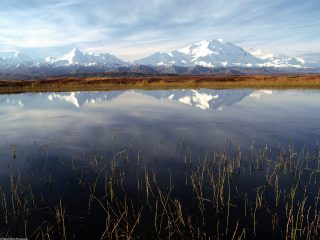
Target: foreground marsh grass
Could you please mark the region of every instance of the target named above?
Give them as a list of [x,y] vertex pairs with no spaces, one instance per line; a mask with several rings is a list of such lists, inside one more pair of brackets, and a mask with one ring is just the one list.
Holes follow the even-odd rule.
[[140,151],[136,152],[129,148],[109,153],[101,153],[94,155],[84,154],[82,159],[47,159],[48,149],[37,153],[44,156],[35,161],[31,170],[21,165],[24,159],[15,152],[8,160],[8,174],[2,178],[0,187],[1,203],[0,221],[1,225],[0,237],[27,237],[31,239],[311,239],[319,239],[320,231],[319,199],[320,195],[320,148],[318,142],[314,146],[296,151],[291,144],[285,147],[265,147],[257,150],[252,143],[251,151],[233,150],[211,150],[203,154],[202,158],[194,157],[187,148],[176,149],[181,153],[181,159],[174,164],[163,163],[157,158],[145,160],[141,157]]
[[225,75],[227,76],[164,76],[142,77],[129,77],[125,78],[119,77],[115,78],[109,77],[68,77],[52,78],[33,80],[0,80],[0,93],[40,92],[57,91],[98,91],[136,89],[171,89],[212,88],[219,89],[242,88],[292,89],[300,88],[303,89],[320,89],[320,75],[286,75],[264,76],[257,75],[245,76]]

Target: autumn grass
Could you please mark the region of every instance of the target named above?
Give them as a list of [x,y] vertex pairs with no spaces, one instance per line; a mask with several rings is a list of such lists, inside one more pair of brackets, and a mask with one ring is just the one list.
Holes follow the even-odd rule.
[[0,93],[12,93],[35,92],[45,92],[84,91],[103,91],[116,90],[139,89],[154,90],[159,89],[188,89],[197,88],[220,89],[233,89],[250,88],[255,89],[259,88],[270,89],[320,89],[320,75],[272,75],[268,76],[262,75],[238,76],[225,75],[227,76],[162,76],[140,77],[130,77],[124,78],[118,77],[114,78],[110,77],[79,77],[81,78],[70,77],[50,78],[34,80],[4,80],[0,81]]
[[[64,165],[63,168],[71,168],[65,186],[68,191],[79,190],[73,192],[72,199],[65,201],[66,196],[55,196],[55,204],[48,197],[52,195],[46,195],[45,178],[50,172],[44,169],[40,175],[28,174],[24,168],[9,172],[7,181],[3,181],[0,186],[1,205],[0,217],[2,224],[0,231],[0,237],[27,237],[31,239],[89,239],[74,228],[86,219],[95,219],[95,222],[86,221],[84,231],[97,234],[96,238],[91,235],[90,239],[264,239],[319,239],[320,235],[319,189],[320,171],[320,146],[317,141],[315,148],[305,148],[298,152],[292,145],[276,148],[263,147],[256,150],[253,142],[251,152],[244,154],[240,148],[231,152],[212,150],[205,153],[203,158],[193,157],[189,151],[182,151],[184,158],[177,172],[161,171],[157,163],[149,164],[140,161],[140,156],[128,155],[129,149],[114,151],[109,157],[101,155],[84,156],[86,161],[72,160],[71,166]],[[36,183],[29,182],[35,177],[39,178],[42,191],[36,191]],[[254,187],[242,186],[242,178],[249,180],[243,183],[258,182]],[[18,156],[12,157],[10,165],[24,161]],[[78,212],[72,212],[70,208],[74,204],[79,204]],[[59,166],[54,177],[63,169]],[[71,176],[77,180],[71,185]],[[82,194],[86,199],[79,199]],[[179,181],[185,177],[185,182]],[[58,164],[56,160],[51,164]]]

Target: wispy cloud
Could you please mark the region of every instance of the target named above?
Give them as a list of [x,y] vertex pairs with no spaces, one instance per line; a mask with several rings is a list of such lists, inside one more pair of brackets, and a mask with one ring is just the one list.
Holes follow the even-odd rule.
[[223,38],[249,48],[256,47],[265,48],[269,51],[287,52],[291,53],[305,51],[320,51],[320,17],[320,2],[316,0],[303,1],[293,0],[272,0],[268,1],[256,0],[240,0],[227,2],[222,0],[170,0],[166,1],[160,0],[93,0],[89,1],[83,0],[2,0],[0,4],[0,51],[31,49],[64,49],[76,46],[89,51],[108,51],[127,59],[131,59],[145,55],[157,50],[171,50],[178,47],[182,47],[186,44],[204,39]]

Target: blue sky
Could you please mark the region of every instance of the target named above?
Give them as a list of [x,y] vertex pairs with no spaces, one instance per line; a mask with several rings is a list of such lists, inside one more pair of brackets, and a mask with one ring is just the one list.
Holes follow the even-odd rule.
[[168,51],[181,48],[191,43],[200,41],[221,38],[239,45],[246,49],[257,48],[267,51],[290,54],[298,54],[308,52],[320,52],[320,0],[314,0],[213,0],[53,0],[0,0],[0,52],[20,51],[36,55],[46,54],[57,55],[76,47],[89,52],[109,52],[125,59],[130,60],[151,54],[156,51]]

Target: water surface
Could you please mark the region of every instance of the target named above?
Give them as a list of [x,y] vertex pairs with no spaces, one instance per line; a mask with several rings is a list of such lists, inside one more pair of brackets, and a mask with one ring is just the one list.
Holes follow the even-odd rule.
[[27,148],[34,143],[47,146],[59,154],[107,150],[116,140],[118,147],[124,147],[133,144],[142,151],[149,153],[156,151],[166,156],[171,156],[176,146],[184,144],[194,148],[206,149],[213,146],[225,148],[228,140],[235,146],[249,147],[253,141],[259,145],[287,144],[291,140],[298,146],[314,144],[320,133],[320,92],[294,90],[290,91],[258,90],[215,90],[202,89],[198,90],[140,91],[83,92],[61,93],[17,94],[0,96],[0,147],[3,155],[12,144],[16,146],[17,150]]
[[[197,164],[187,165],[191,162],[213,159],[212,171],[218,175],[215,161],[220,162],[211,151],[231,153],[230,164],[234,164],[235,152],[241,151],[244,164],[232,184],[234,188],[231,193],[234,206],[243,202],[243,195],[254,203],[257,190],[266,185],[266,177],[271,169],[269,159],[273,160],[283,146],[289,146],[289,153],[299,154],[307,149],[315,149],[316,143],[320,136],[320,91],[288,90],[220,90],[198,89],[196,90],[174,90],[152,91],[133,90],[127,91],[53,93],[33,93],[0,95],[0,187],[8,196],[12,190],[12,179],[23,185],[32,186],[33,192],[43,207],[34,214],[35,218],[29,223],[31,231],[36,231],[43,221],[55,223],[54,213],[56,204],[62,199],[68,211],[68,228],[71,236],[94,239],[100,237],[104,229],[104,215],[101,209],[89,214],[88,199],[92,193],[92,183],[96,178],[98,183],[95,194],[103,199],[105,179],[109,179],[109,175],[115,160],[120,177],[126,175],[125,195],[133,199],[141,198],[135,182],[147,167],[157,172],[159,185],[168,190],[168,179],[174,183],[175,187],[174,195],[192,213],[195,205],[192,201],[194,194],[188,190],[188,176],[199,170]],[[285,189],[283,193],[290,192],[291,185],[296,179],[296,175],[283,177],[280,171],[280,185]],[[275,233],[265,232],[266,228],[262,228],[254,235],[259,239],[283,236],[283,228]],[[24,232],[23,223],[7,226],[14,237],[21,237]],[[146,234],[143,238],[154,237],[154,233],[148,232],[148,212],[145,216],[145,226],[141,226],[140,233]],[[315,199],[319,185],[316,180],[307,193],[310,200]],[[229,219],[234,228],[238,220],[243,218],[241,206],[238,213],[235,207],[234,217]],[[306,168],[317,169],[317,160],[302,162]],[[300,179],[306,183],[313,178],[308,173]],[[213,228],[203,227],[203,231],[215,235]],[[0,236],[6,236],[7,228],[0,228]],[[250,162],[254,151],[257,156],[257,163]],[[239,226],[250,228],[246,225],[248,220],[244,220]],[[221,222],[220,227],[224,230],[226,224]],[[298,197],[303,197],[302,186]],[[209,214],[208,219],[219,219]],[[276,212],[283,213],[284,209],[277,209]],[[225,214],[226,209],[221,209],[221,213]],[[270,149],[276,150],[273,156]],[[1,217],[0,225],[5,223]],[[264,158],[258,159],[261,153]]]

